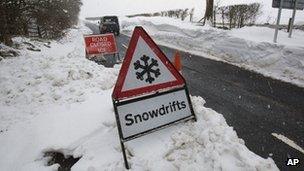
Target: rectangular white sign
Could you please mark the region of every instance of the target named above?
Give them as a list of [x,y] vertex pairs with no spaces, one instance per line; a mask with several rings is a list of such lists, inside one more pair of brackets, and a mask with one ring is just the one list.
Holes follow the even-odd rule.
[[117,111],[119,119],[122,137],[123,139],[127,139],[140,134],[148,132],[154,129],[159,128],[172,123],[180,121],[185,119],[194,117],[193,111],[191,106],[185,89],[180,90],[164,94],[149,98],[127,102],[122,102],[117,105]]

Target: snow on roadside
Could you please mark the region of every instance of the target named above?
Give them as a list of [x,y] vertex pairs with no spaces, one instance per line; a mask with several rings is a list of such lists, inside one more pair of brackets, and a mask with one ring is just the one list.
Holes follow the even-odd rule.
[[[32,42],[37,48],[41,49],[41,52],[26,51],[23,42],[31,42],[27,38],[14,38],[15,42],[21,44],[20,56],[0,61],[0,111],[0,131],[4,131],[8,129],[10,125],[22,120],[26,119],[41,113],[41,109],[44,110],[43,106],[72,104],[85,101],[88,93],[97,93],[110,88],[114,85],[116,76],[118,70],[110,70],[105,68],[87,60],[83,56],[84,54],[82,33],[89,33],[89,30],[82,29],[80,33],[78,29],[72,29],[65,38],[58,42],[52,41],[50,50],[40,42]],[[77,41],[78,46],[74,46]]]
[[279,43],[275,44],[271,43],[274,30],[269,28],[247,27],[240,29],[235,29],[231,31],[220,30],[207,26],[203,27],[187,22],[183,22],[175,19],[160,17],[138,17],[134,18],[121,18],[122,24],[122,29],[124,33],[130,35],[135,26],[139,25],[144,27],[151,36],[160,44],[205,57],[230,63],[262,74],[268,76],[298,85],[304,88],[304,38],[303,40],[304,33],[303,31],[295,30],[292,39],[287,38],[287,34],[283,31],[279,31]]
[[[95,17],[109,15],[113,15],[122,16],[134,14],[145,13],[151,13],[170,10],[177,9],[183,9],[188,8],[190,9],[195,8],[194,13],[194,21],[199,21],[204,15],[205,11],[206,3],[199,0],[186,0],[188,1],[180,0],[167,0],[165,4],[163,0],[144,1],[140,0],[123,0],[125,1],[117,0],[112,0],[110,4],[107,0],[85,0],[81,9],[80,17],[83,19],[87,17]],[[272,0],[215,0],[213,4],[220,6],[225,6],[241,4],[248,4],[257,3],[261,4],[261,14],[257,18],[257,23],[262,24],[266,23],[275,24],[277,16],[278,10],[277,8],[272,8]],[[292,16],[292,10],[282,9],[281,24],[287,25],[290,17]],[[295,24],[299,25],[304,22],[304,10],[298,10],[296,14]],[[189,20],[188,18],[185,20]]]
[[[124,170],[118,135],[111,98],[111,94],[118,72],[119,66],[108,69],[85,59],[83,51],[84,46],[82,36],[88,32],[84,25],[77,29],[71,29],[66,38],[56,42],[52,42],[49,48],[41,46],[41,52],[32,52],[21,50],[22,56],[0,61],[1,83],[0,114],[1,122],[0,145],[0,170],[6,171],[15,170],[29,170],[33,171],[56,170],[59,165],[46,166],[47,159],[42,156],[44,152],[52,150],[76,157],[82,157],[72,168],[72,170],[87,171],[102,170]],[[246,148],[243,140],[239,139],[233,128],[228,126],[223,116],[210,109],[204,107],[205,101],[200,97],[191,97],[195,112],[198,118],[197,122],[190,121],[164,129],[126,143],[127,148],[132,157],[129,158],[132,170],[268,170],[279,170],[272,159],[263,159]]]
[[[267,42],[268,43],[273,43],[274,31],[274,29],[269,28],[265,27],[261,27],[251,26],[252,27],[245,26],[245,27],[238,29],[233,29],[231,30],[233,31],[229,32],[229,35],[239,38],[259,43]],[[303,41],[304,35],[304,31],[294,29],[293,32],[292,38],[288,38],[288,33],[281,31],[280,32],[278,36],[278,41],[279,45],[283,45],[293,47],[300,47],[304,48],[304,39]]]

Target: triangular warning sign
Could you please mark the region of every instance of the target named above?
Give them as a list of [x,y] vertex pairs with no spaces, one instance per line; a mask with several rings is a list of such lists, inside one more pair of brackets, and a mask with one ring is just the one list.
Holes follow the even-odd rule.
[[113,99],[118,100],[141,95],[145,94],[149,94],[154,92],[181,86],[185,85],[185,80],[152,39],[146,32],[142,27],[135,27],[134,31],[129,44],[116,84],[112,95]]

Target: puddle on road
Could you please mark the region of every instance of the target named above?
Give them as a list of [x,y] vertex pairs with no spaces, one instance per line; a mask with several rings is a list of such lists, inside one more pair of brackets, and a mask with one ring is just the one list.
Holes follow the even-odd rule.
[[49,152],[45,152],[44,155],[45,158],[48,158],[47,166],[50,166],[55,164],[59,164],[61,166],[58,169],[58,171],[70,171],[72,166],[82,157],[76,158],[75,158],[72,156],[67,156],[65,157],[63,153],[54,151],[47,151]]

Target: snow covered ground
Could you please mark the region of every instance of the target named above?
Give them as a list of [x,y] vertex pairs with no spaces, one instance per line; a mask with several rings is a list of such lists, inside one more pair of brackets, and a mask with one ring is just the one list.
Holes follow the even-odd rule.
[[151,36],[160,44],[205,57],[230,63],[262,74],[268,76],[298,85],[304,88],[304,32],[299,30],[294,30],[292,38],[288,38],[288,34],[284,31],[279,31],[278,44],[271,43],[273,42],[274,29],[262,27],[245,27],[240,29],[228,30],[223,30],[217,29],[207,26],[201,27],[189,22],[183,22],[176,19],[160,17],[147,17],[125,18],[121,18],[122,24],[122,29],[125,34],[130,35],[132,32],[135,26],[139,25],[144,27]]
[[[84,54],[84,44],[82,36],[88,33],[88,29],[82,25],[69,31],[66,37],[58,41],[51,42],[51,48],[45,47],[42,42],[30,41],[39,48],[41,52],[26,51],[21,45],[20,56],[0,61],[0,135],[0,171],[25,170],[56,170],[59,165],[46,166],[47,159],[43,157],[44,152],[53,150],[77,157],[82,157],[72,168],[72,170],[90,171],[99,170],[124,170],[117,129],[111,99],[112,88],[115,83],[120,65],[113,68],[106,68],[85,59]],[[132,170],[258,170],[278,170],[272,159],[264,159],[253,153],[246,148],[243,140],[239,139],[233,128],[228,126],[222,115],[204,106],[205,101],[200,97],[191,97],[198,120],[194,123],[190,121],[151,134],[126,143]],[[28,39],[16,38],[15,42],[29,41]]]
[[[194,22],[199,20],[204,16],[206,2],[203,0],[165,0],[167,1],[159,0],[153,0],[148,1],[144,0],[110,0],[112,1],[104,0],[83,0],[83,5],[81,9],[80,17],[83,19],[87,17],[97,17],[107,15],[115,15],[122,16],[134,14],[145,13],[150,13],[170,10],[171,9],[183,9],[188,8],[190,9],[195,8],[194,15]],[[262,13],[257,19],[257,23],[266,23],[275,24],[278,9],[272,7],[272,0],[215,0],[215,5],[222,6],[241,4],[259,3],[262,5],[261,9]],[[281,24],[287,24],[292,15],[292,10],[283,9],[281,19]],[[295,24],[304,24],[304,11],[298,10],[296,15]]]

